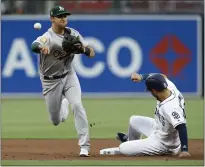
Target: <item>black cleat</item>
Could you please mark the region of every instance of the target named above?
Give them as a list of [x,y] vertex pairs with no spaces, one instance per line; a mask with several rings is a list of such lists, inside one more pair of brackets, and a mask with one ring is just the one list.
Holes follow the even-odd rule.
[[116,138],[123,143],[124,142],[128,141],[128,136],[126,134],[119,132],[118,131]]

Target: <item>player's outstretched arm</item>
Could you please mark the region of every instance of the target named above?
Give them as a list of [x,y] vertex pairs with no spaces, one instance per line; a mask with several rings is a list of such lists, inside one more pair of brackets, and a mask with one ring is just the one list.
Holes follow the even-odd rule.
[[[131,80],[135,82],[139,82],[147,79],[150,75],[155,74],[157,73],[143,74],[133,73],[131,76]],[[165,78],[167,78],[167,76],[163,74],[160,74]]]
[[49,49],[47,47],[43,47],[40,43],[36,42],[34,42],[33,44],[32,42],[31,48],[32,52],[39,54],[39,53],[43,53],[45,55],[49,54]]
[[177,126],[174,128],[178,131],[180,140],[181,142],[181,153],[179,155],[180,158],[189,157],[191,156],[188,151],[188,144],[187,131],[186,124],[181,124]]

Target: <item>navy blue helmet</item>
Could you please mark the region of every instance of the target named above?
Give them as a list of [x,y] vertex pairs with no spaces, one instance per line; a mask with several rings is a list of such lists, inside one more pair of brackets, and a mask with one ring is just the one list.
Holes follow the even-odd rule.
[[160,74],[153,74],[147,78],[145,82],[146,86],[147,91],[148,90],[152,90],[153,89],[160,92],[167,88],[168,85],[164,77]]

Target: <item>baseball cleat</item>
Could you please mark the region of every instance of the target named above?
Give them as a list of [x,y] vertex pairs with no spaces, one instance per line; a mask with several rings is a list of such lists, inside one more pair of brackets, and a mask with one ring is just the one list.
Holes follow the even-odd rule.
[[81,148],[79,156],[82,157],[89,157],[90,156],[88,150],[84,148]]
[[113,148],[109,148],[101,149],[100,151],[100,155],[120,155],[121,154],[119,148],[120,147],[115,147]]
[[123,143],[124,142],[128,141],[128,136],[126,134],[119,132],[118,131],[116,138]]

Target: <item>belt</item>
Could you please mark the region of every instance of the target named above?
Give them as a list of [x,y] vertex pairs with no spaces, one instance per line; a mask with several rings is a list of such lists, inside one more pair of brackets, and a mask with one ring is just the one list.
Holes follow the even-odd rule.
[[46,80],[52,80],[64,78],[68,73],[67,71],[67,73],[57,76],[44,76],[42,77]]

